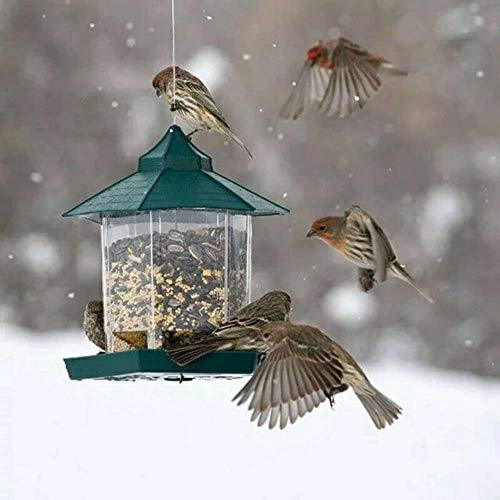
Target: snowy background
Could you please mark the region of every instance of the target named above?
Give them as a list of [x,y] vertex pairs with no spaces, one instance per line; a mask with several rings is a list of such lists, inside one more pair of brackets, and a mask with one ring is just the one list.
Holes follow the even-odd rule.
[[182,383],[137,381],[132,383],[97,381],[69,382],[61,357],[89,353],[87,341],[67,331],[63,338],[35,339],[23,330],[2,331],[0,342],[0,449],[0,499],[5,500],[82,500],[175,498],[181,500],[200,498],[228,500],[284,500],[340,498],[356,500],[366,498],[446,500],[467,499],[495,500],[499,498],[500,478],[498,474],[500,383],[472,376],[451,374],[395,360],[365,367],[374,384],[403,406],[403,415],[391,428],[377,431],[356,397],[350,392],[338,396],[334,412],[327,403],[283,431],[258,428],[250,422],[250,412],[229,402],[245,381],[196,381]]
[[[273,288],[287,290],[294,298],[294,319],[321,326],[365,364],[376,385],[404,407],[404,416],[391,429],[377,433],[353,395],[341,395],[335,414],[326,405],[283,433],[258,430],[248,422],[249,414],[229,402],[242,381],[183,384],[68,382],[61,359],[65,356],[95,353],[79,329],[85,302],[101,295],[98,226],[76,220],[61,220],[60,213],[135,169],[137,157],[156,143],[171,122],[170,114],[151,86],[151,78],[170,62],[170,1],[135,2],[122,0],[0,0],[0,70],[3,82],[0,103],[0,450],[0,494],[9,499],[123,498],[174,496],[181,499],[217,492],[217,498],[306,498],[382,496],[389,498],[499,498],[500,350],[498,298],[500,294],[500,147],[498,111],[500,107],[500,2],[492,1],[424,0],[420,1],[184,0],[177,2],[177,62],[205,80],[234,129],[254,153],[253,161],[218,135],[199,134],[194,142],[213,157],[216,170],[292,209],[292,217],[258,219],[254,225],[254,297]],[[363,113],[338,121],[313,115],[291,124],[276,118],[303,61],[305,51],[316,39],[340,33],[396,63],[420,70],[409,78],[389,80]],[[403,283],[388,282],[368,295],[356,291],[354,270],[319,242],[304,239],[310,223],[315,218],[340,211],[356,202],[371,212],[393,238],[401,260],[438,302],[433,308]]]
[[[261,218],[254,223],[254,297],[270,289],[285,289],[294,296],[296,318],[325,328],[366,360],[389,348],[434,366],[492,376],[500,376],[498,321],[500,230],[500,148],[498,126],[500,63],[500,3],[493,1],[465,2],[453,0],[423,1],[365,0],[304,2],[300,0],[206,1],[183,0],[177,7],[177,61],[203,78],[218,100],[233,127],[255,153],[253,161],[215,134],[199,134],[194,141],[213,157],[216,170],[292,209],[293,217]],[[137,157],[158,141],[172,120],[164,101],[157,98],[151,84],[152,77],[170,62],[170,3],[166,0],[148,0],[146,4],[122,0],[45,0],[12,2],[0,0],[1,70],[4,82],[1,101],[0,158],[0,320],[43,332],[79,327],[85,302],[101,295],[98,226],[77,220],[62,220],[59,214],[135,169]],[[340,33],[393,61],[420,71],[406,79],[390,79],[364,112],[340,121],[313,115],[293,123],[279,121],[276,115],[301,67],[306,49],[319,38]],[[401,260],[439,303],[434,309],[403,283],[389,282],[365,297],[354,289],[355,271],[319,242],[304,238],[312,219],[340,211],[355,202],[361,204],[376,217],[395,242]]]

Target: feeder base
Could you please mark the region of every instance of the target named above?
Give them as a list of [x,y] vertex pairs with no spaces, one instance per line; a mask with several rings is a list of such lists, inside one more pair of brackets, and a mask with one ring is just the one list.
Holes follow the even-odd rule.
[[236,378],[253,373],[258,361],[258,354],[251,352],[237,351],[212,353],[186,366],[181,367],[172,361],[164,350],[142,349],[128,351],[64,359],[67,371],[71,380],[101,379],[114,380],[134,380],[138,379],[183,381],[198,378]]

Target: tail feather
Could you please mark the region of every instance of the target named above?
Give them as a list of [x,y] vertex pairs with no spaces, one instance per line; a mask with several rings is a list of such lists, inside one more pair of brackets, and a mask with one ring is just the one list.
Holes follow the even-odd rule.
[[372,386],[370,385],[361,388],[353,388],[356,394],[371,418],[377,429],[383,429],[386,425],[391,425],[396,420],[397,420],[402,411],[401,407],[393,401]]
[[391,75],[392,76],[408,76],[411,72],[410,70],[398,67],[391,63],[386,62],[381,65],[381,67],[382,71]]
[[435,302],[428,292],[418,287],[415,281],[412,277],[399,262],[395,261],[391,266],[390,270],[393,275],[397,278],[407,283],[411,286],[422,296],[426,299],[429,303],[434,304]]
[[253,158],[253,156],[249,149],[246,146],[239,137],[235,134],[228,127],[227,131],[227,135],[243,149],[247,152],[250,157]]
[[169,350],[168,354],[175,363],[181,366],[187,365],[200,358],[219,349],[224,344],[228,342],[223,339],[212,338],[210,341],[197,343]]

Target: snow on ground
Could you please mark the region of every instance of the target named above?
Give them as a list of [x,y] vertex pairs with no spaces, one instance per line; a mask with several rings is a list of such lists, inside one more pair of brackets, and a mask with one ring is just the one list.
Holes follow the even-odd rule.
[[95,352],[83,337],[70,332],[57,336],[33,336],[14,328],[0,325],[0,498],[12,500],[188,499],[316,499],[331,498],[440,499],[499,499],[500,484],[500,382],[435,371],[425,367],[402,365],[395,362],[365,367],[375,385],[405,408],[403,417],[390,428],[378,432],[352,393],[339,395],[335,412],[327,404],[283,431],[258,428],[249,422],[249,412],[229,402],[243,381],[197,381],[180,384],[165,382],[70,382],[61,358]]

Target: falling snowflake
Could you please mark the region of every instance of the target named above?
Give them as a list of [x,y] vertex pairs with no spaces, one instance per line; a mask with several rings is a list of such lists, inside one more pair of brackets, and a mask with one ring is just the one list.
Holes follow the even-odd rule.
[[213,17],[208,15],[204,17],[207,19],[205,20],[209,21],[213,19]]
[[344,284],[334,287],[327,293],[323,301],[323,311],[332,319],[348,327],[358,327],[367,323],[377,315],[377,303],[374,296],[360,293],[356,286],[349,284]]
[[242,59],[246,61],[250,60],[251,58],[251,54],[246,53],[242,55]]
[[75,297],[75,293],[73,292],[69,292],[67,295],[67,296],[69,299],[73,299]]
[[117,108],[119,105],[120,104],[116,101],[113,101],[112,100],[111,105],[113,108]]
[[392,133],[394,129],[394,125],[390,123],[386,123],[383,128],[385,133],[389,134]]
[[30,175],[30,180],[35,183],[38,184],[42,183],[44,179],[42,175],[38,172],[32,172]]
[[126,30],[132,30],[134,27],[134,23],[132,22],[127,22],[125,25]]
[[89,22],[89,26],[91,29],[95,28],[96,24],[95,26],[95,23],[91,22],[90,24]]
[[130,37],[126,39],[126,43],[127,47],[131,48],[135,46],[136,45],[136,41],[134,37]]

